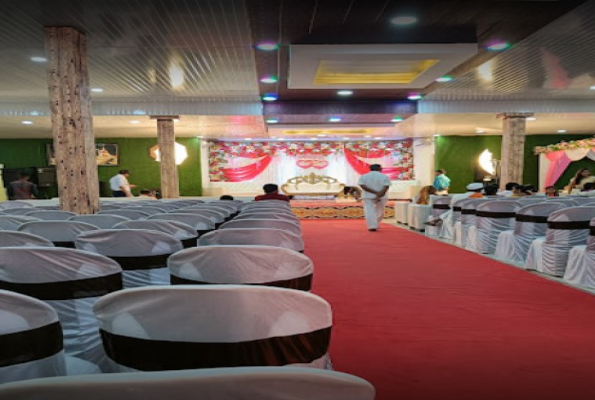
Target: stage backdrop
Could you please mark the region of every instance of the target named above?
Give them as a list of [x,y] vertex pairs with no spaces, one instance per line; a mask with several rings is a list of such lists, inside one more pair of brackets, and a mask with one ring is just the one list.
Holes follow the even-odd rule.
[[411,139],[401,141],[347,142],[290,142],[211,142],[209,146],[209,177],[211,182],[248,182],[259,185],[272,182],[281,184],[294,177],[307,175],[313,172],[317,174],[332,177],[347,185],[356,185],[360,175],[369,172],[369,165],[376,163],[383,165],[383,172],[393,181],[406,181],[414,179],[414,162]]

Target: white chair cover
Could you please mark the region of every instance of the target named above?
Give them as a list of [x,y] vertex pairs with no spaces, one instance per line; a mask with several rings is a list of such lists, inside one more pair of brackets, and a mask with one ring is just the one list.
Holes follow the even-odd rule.
[[103,256],[73,249],[45,247],[9,247],[0,249],[0,289],[10,290],[39,299],[53,307],[58,314],[63,328],[65,349],[67,354],[87,360],[105,368],[105,357],[97,329],[97,323],[92,313],[92,307],[99,297],[122,288],[121,269],[117,263]]
[[39,236],[43,237],[53,242],[55,246],[74,248],[74,241],[77,236],[83,232],[99,230],[97,227],[83,222],[74,221],[70,221],[36,221],[24,223],[18,227],[18,231],[30,233]]
[[17,208],[33,208],[35,207],[31,204],[27,202],[23,201],[14,200],[12,201],[6,201],[0,202],[0,210],[5,210]]
[[594,202],[595,200],[595,198],[591,197],[579,196],[572,196],[568,198],[579,206]]
[[431,214],[432,208],[430,205],[422,205],[410,203],[408,207],[407,216],[407,223],[411,229],[419,230],[424,231],[426,227],[425,223],[428,219],[429,215]]
[[343,373],[309,368],[289,367],[245,367],[243,368],[220,368],[212,369],[110,374],[71,378],[53,378],[3,385],[0,389],[0,397],[12,400],[101,400],[109,399],[118,400],[196,399],[207,400],[300,400],[308,399],[323,400],[374,400],[375,394],[373,386],[363,379]]
[[212,201],[212,202],[205,203],[207,204],[225,208],[235,213],[239,211],[239,204],[234,202],[235,201]]
[[0,230],[7,230],[14,231],[18,230],[19,226],[26,222],[37,221],[41,221],[37,218],[32,217],[17,215],[0,215]]
[[115,371],[126,372],[146,370],[197,369],[219,367],[302,365],[317,368],[326,368],[332,318],[330,305],[323,299],[307,292],[266,286],[232,285],[180,285],[129,289],[107,295],[97,302],[94,311],[99,322],[106,351]]
[[169,272],[167,268],[167,258],[172,254],[183,249],[181,241],[172,235],[162,232],[144,229],[111,229],[85,233],[78,236],[75,242],[76,248],[104,255],[118,262],[123,271],[123,284],[125,288],[153,285],[164,285],[169,284],[170,280]]
[[205,203],[203,204],[196,205],[189,207],[184,208],[181,210],[208,210],[215,211],[221,214],[225,217],[227,217],[235,212],[235,211],[227,207],[221,206],[216,205],[216,204]]
[[302,237],[284,230],[265,228],[233,228],[214,231],[200,237],[198,241],[198,246],[223,245],[261,245],[287,248],[296,251],[303,252],[304,248],[304,243]]
[[146,214],[151,215],[159,214],[168,212],[168,209],[154,206],[129,206],[124,208],[121,210],[130,211],[138,211]]
[[516,213],[521,207],[520,203],[513,201],[490,200],[478,205],[476,211],[476,222],[474,227],[469,228],[467,240],[467,249],[484,254],[494,254],[500,232],[513,229],[515,224]]
[[196,214],[180,213],[175,213],[171,213],[157,214],[149,217],[148,220],[159,220],[176,221],[184,223],[189,225],[193,227],[200,234],[210,231],[215,229],[215,224],[211,218],[201,215]]
[[70,218],[68,220],[82,222],[98,227],[100,229],[111,229],[115,225],[122,222],[129,221],[130,219],[119,215],[101,214],[91,214],[87,215],[77,215]]
[[135,210],[130,210],[126,208],[122,208],[117,210],[112,210],[100,211],[96,214],[102,215],[106,214],[111,215],[117,215],[125,217],[131,220],[136,220],[147,219],[149,216],[149,214],[141,211]]
[[277,213],[263,212],[265,213],[257,212],[243,212],[233,219],[235,220],[250,219],[274,219],[291,221],[299,224],[299,218],[293,214],[283,213]]
[[2,210],[2,213],[6,215],[25,215],[33,211],[43,211],[39,209],[34,207],[24,207],[22,208],[9,208]]
[[219,229],[248,228],[270,228],[277,229],[286,230],[297,235],[302,235],[302,231],[300,225],[296,224],[296,223],[289,220],[271,219],[239,219],[235,220],[232,220],[221,225]]
[[461,232],[460,234],[461,209],[462,205],[468,198],[461,198],[457,199],[453,196],[451,203],[451,210],[446,212],[441,215],[443,222],[440,233],[440,238],[451,240],[455,243],[460,242]]
[[164,210],[163,212],[169,212],[178,209],[179,207],[173,204],[162,202],[164,201],[159,201],[161,202],[156,203],[156,205],[151,205],[150,207],[154,208],[158,208]]
[[250,213],[268,213],[266,212],[275,213],[282,213],[292,215],[294,215],[292,210],[291,208],[283,207],[272,207],[268,206],[270,207],[258,207],[246,208],[240,212],[243,214]]
[[179,214],[180,213],[185,213],[193,215],[198,215],[208,217],[211,221],[217,225],[222,223],[225,221],[226,215],[223,213],[218,211],[206,209],[184,208],[182,209],[175,210],[175,213]]
[[583,203],[585,204],[580,204],[580,206],[595,206],[595,201],[591,201],[593,202]]
[[408,209],[410,202],[406,202],[398,201],[394,203],[394,209],[396,221],[397,223],[406,224],[408,223],[407,215]]
[[586,245],[581,245],[573,247],[569,254],[566,270],[564,276],[565,280],[575,285],[591,288],[595,288],[595,218],[590,221],[590,233],[587,239]]
[[172,284],[257,284],[310,291],[313,272],[313,262],[307,256],[285,248],[265,246],[203,246],[185,250],[172,255],[168,260],[168,266],[170,270]]
[[[427,219],[427,221],[434,220],[438,218],[442,215],[447,212],[451,209],[450,204],[452,198],[449,196],[435,196],[431,206],[432,207],[431,214]],[[439,237],[441,230],[441,226],[426,225],[425,230],[426,235],[433,237]]]
[[289,202],[281,200],[264,200],[262,201],[255,201],[247,202],[243,204],[240,206],[242,210],[246,208],[269,207],[280,207],[291,208],[291,206]]
[[574,246],[585,244],[589,233],[589,223],[591,219],[595,217],[595,207],[581,207],[570,207],[551,213],[548,219],[548,228],[544,239],[537,239],[532,242],[528,254],[525,268],[556,276],[564,276],[570,250]]
[[39,236],[24,232],[6,231],[0,231],[0,247],[38,246],[45,247],[54,247],[54,244],[49,240]]
[[484,198],[473,198],[467,199],[461,203],[461,208],[460,221],[455,222],[455,244],[465,247],[467,245],[467,241],[468,231],[470,227],[475,226],[476,218],[476,208],[482,203],[486,202],[491,200]]
[[68,220],[69,218],[77,215],[76,213],[64,211],[56,210],[53,211],[49,210],[40,210],[38,211],[33,211],[26,214],[26,216],[37,218],[41,220],[51,221]]
[[140,220],[123,222],[115,225],[112,229],[145,229],[163,232],[171,235],[182,242],[183,248],[196,247],[198,236],[196,229],[190,225],[181,222],[175,221],[161,220],[153,219],[151,220]]

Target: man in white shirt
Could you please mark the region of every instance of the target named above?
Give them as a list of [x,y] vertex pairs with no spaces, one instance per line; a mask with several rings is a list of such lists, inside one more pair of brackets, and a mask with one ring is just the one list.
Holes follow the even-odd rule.
[[377,231],[380,223],[384,216],[384,210],[388,197],[387,193],[391,183],[389,178],[385,175],[381,173],[381,165],[373,163],[370,167],[371,172],[361,176],[358,183],[362,190],[363,205],[366,222],[369,231]]
[[118,174],[113,177],[109,180],[111,190],[112,190],[113,197],[132,197],[131,188],[137,187],[129,183],[127,178],[128,178],[130,174],[129,170],[120,170]]

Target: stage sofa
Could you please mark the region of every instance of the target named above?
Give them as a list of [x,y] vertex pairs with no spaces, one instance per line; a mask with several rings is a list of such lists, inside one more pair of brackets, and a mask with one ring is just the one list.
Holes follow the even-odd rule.
[[286,183],[281,186],[281,191],[287,195],[328,196],[332,195],[337,196],[343,193],[343,191],[345,184],[341,183],[336,179],[331,177],[318,175],[314,173],[309,174],[309,175],[291,178]]

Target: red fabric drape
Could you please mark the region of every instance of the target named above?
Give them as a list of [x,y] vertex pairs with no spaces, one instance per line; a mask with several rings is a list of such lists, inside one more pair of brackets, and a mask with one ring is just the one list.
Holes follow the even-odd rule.
[[[362,175],[370,172],[369,164],[361,160],[357,157],[355,152],[345,149],[345,157],[349,164],[358,174]],[[392,180],[396,180],[400,174],[404,171],[404,167],[390,167],[388,168],[382,168],[381,172],[388,176]],[[373,152],[375,153],[366,154],[366,158],[380,158],[386,155],[382,152]]]
[[243,167],[235,168],[222,168],[221,170],[227,179],[231,182],[236,182],[247,181],[255,178],[267,168],[270,164],[272,160],[272,156],[269,155],[264,157],[258,161],[252,164]]

